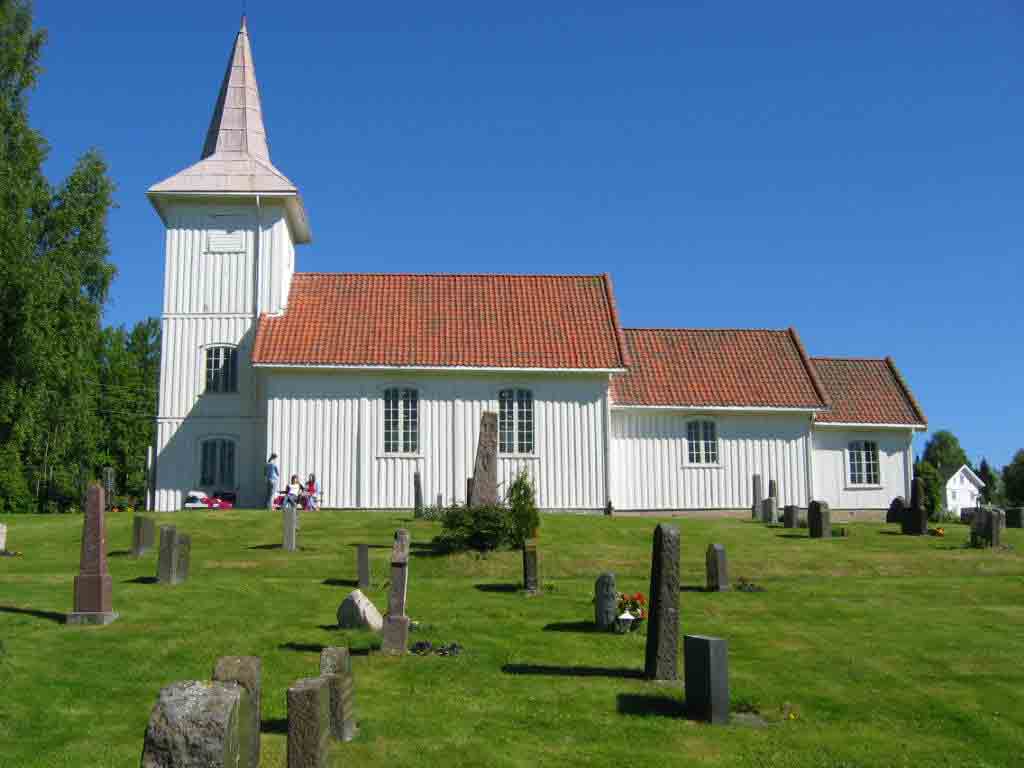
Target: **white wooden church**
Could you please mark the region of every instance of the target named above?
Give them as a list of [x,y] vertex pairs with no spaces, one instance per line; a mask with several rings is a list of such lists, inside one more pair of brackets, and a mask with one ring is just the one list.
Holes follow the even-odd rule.
[[824,499],[836,510],[882,511],[897,494],[910,498],[912,432],[926,428],[926,418],[890,359],[809,358],[795,330],[630,329],[622,327],[609,275],[297,273],[296,247],[311,242],[311,228],[298,188],[271,163],[248,32],[242,20],[199,162],[148,189],[148,195],[167,229],[154,498],[157,510],[178,510],[188,489],[235,493],[242,506],[263,504],[263,467],[271,451],[278,454],[282,476],[317,474],[325,508],[410,508],[414,471],[420,471],[427,500],[463,501],[482,410],[499,413],[500,482],[525,467],[534,480],[541,508],[599,511],[610,499],[617,510],[750,509],[753,473],[778,482],[780,506]]

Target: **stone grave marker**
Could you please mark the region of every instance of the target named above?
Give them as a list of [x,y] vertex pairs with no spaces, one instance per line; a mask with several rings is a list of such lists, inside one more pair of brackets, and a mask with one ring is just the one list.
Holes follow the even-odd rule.
[[727,724],[729,719],[728,651],[725,639],[696,635],[684,635],[684,681],[687,713],[690,717],[716,724]]
[[245,688],[234,682],[202,682],[193,680],[174,683],[163,688],[151,713],[144,739],[140,768],[235,768],[240,765],[240,712],[242,695],[248,696]]
[[98,485],[93,483],[88,490],[80,553],[80,570],[74,581],[74,611],[66,616],[67,624],[110,624],[118,618],[118,614],[112,610],[112,579],[108,570],[105,521],[106,506],[104,490]]
[[191,536],[178,532],[177,531],[175,552],[176,560],[175,566],[174,583],[180,584],[187,581],[189,574],[191,543]]
[[0,524],[0,552],[6,552],[7,540],[7,526],[3,524]]
[[915,477],[912,483],[911,507],[905,510],[901,527],[903,535],[928,535],[928,513],[924,507],[925,491],[923,478]]
[[798,507],[794,505],[786,505],[784,508],[783,522],[786,529],[794,529],[798,527]]
[[357,545],[358,577],[358,587],[361,589],[369,589],[371,582],[371,577],[369,555],[369,547],[366,543]]
[[251,656],[228,656],[217,659],[212,674],[212,680],[216,682],[235,683],[245,689],[246,695],[240,697],[238,718],[239,722],[239,768],[258,768],[260,759],[261,708],[261,661],[259,657]]
[[1002,533],[1006,526],[1004,511],[995,507],[990,512],[987,528],[989,538],[990,546],[997,548],[1002,547]]
[[298,548],[297,536],[298,526],[298,512],[296,504],[282,504],[281,508],[282,516],[282,549],[286,551],[296,551]]
[[724,545],[714,543],[709,545],[706,551],[706,585],[707,591],[714,592],[726,591],[730,589],[727,566],[726,551]]
[[[1015,508],[1008,508],[1006,511],[1006,528],[1016,528],[1018,529],[1024,527],[1024,508],[1020,507]],[[0,550],[2,550],[4,546],[0,545]]]
[[762,500],[761,505],[761,522],[766,523],[774,523],[777,518],[777,500],[773,497],[770,496]]
[[115,471],[112,467],[104,467],[103,472],[103,487],[105,495],[105,501],[107,510],[109,511],[116,490],[115,479],[116,478]]
[[330,730],[330,680],[325,677],[299,679],[287,689],[287,768],[326,768]]
[[752,519],[757,520],[761,513],[761,503],[763,498],[762,479],[760,474],[754,474],[752,478],[753,484],[753,492]]
[[473,480],[472,476],[468,476],[466,480],[466,502],[467,506],[470,506],[470,502],[473,497]]
[[414,488],[414,517],[418,518],[422,517],[424,508],[421,475],[418,470],[414,472],[413,480]]
[[645,653],[645,677],[654,680],[676,680],[678,675],[679,615],[680,533],[677,527],[660,523],[654,531],[649,598],[650,604]]
[[133,529],[132,552],[133,557],[140,557],[155,545],[155,524],[152,518],[139,515],[133,516]]
[[351,659],[348,648],[338,647],[327,647],[321,652],[320,663],[320,675],[329,679],[330,697],[330,728],[332,736],[337,740],[350,741],[355,737],[358,731],[354,710],[354,677],[352,672]]
[[609,498],[604,509],[604,515],[609,517],[614,516],[614,507],[611,499]]
[[594,589],[595,595],[594,601],[595,625],[602,630],[611,630],[618,615],[618,601],[615,574],[607,572],[601,574],[596,581]]
[[815,501],[810,502],[808,513],[808,525],[810,538],[831,538],[832,536],[830,513],[829,505],[825,501]]
[[160,536],[159,555],[157,567],[157,579],[160,584],[173,585],[182,583],[188,577],[188,565],[190,554],[190,537],[183,534],[179,534],[175,526],[169,525],[160,526]]
[[408,578],[408,563],[410,547],[410,535],[406,529],[399,529],[394,536],[391,558],[391,584],[389,596],[388,615],[384,623],[382,650],[387,653],[398,654],[406,653],[408,646],[409,619],[406,615],[406,605]]
[[902,529],[904,517],[906,510],[906,501],[902,496],[893,497],[893,499],[889,506],[886,517],[886,524],[900,524]]
[[1002,532],[1006,525],[1006,515],[1001,509],[989,507],[978,507],[973,515],[971,525],[971,541],[973,545],[999,548],[1002,543]]
[[337,613],[338,626],[342,629],[360,629],[365,628],[374,631],[381,631],[383,627],[383,620],[378,610],[374,605],[360,590],[356,589],[345,598],[339,606]]
[[778,492],[777,481],[774,479],[769,479],[769,491],[768,496],[776,500],[776,506],[778,501]]
[[539,594],[541,590],[540,585],[538,540],[534,538],[524,541],[522,555],[523,565],[523,580],[524,590],[531,595],[535,595]]
[[497,469],[497,412],[485,411],[481,414],[480,427],[469,501],[469,507],[497,504],[498,500]]

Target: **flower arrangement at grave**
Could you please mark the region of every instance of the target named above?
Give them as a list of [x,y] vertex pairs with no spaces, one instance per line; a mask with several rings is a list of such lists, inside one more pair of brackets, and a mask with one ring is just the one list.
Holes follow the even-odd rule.
[[636,629],[641,625],[647,614],[647,602],[645,596],[639,592],[631,594],[617,592],[619,617],[615,621],[614,629],[620,633],[625,633]]

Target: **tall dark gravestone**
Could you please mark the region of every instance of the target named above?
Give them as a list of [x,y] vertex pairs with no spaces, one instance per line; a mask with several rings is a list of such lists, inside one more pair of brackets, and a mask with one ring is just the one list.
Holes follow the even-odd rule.
[[414,517],[418,518],[422,516],[424,507],[421,475],[418,469],[414,474]]
[[726,639],[695,635],[684,635],[684,679],[687,714],[692,718],[716,724],[727,724],[729,719],[728,652]]
[[718,544],[709,544],[706,553],[706,585],[707,591],[715,592],[726,591],[730,590],[728,575],[726,552],[724,545]]
[[784,509],[784,515],[783,519],[785,528],[790,529],[794,529],[798,527],[798,507],[794,505],[786,505]]
[[391,583],[388,607],[388,615],[384,623],[382,648],[386,653],[404,654],[408,647],[408,635],[410,620],[405,616],[408,579],[408,563],[410,548],[410,535],[406,529],[400,529],[395,532],[391,558]]
[[770,496],[762,500],[761,507],[761,522],[768,524],[775,522],[777,517],[777,500],[773,497]]
[[808,520],[809,534],[810,538],[831,538],[832,534],[831,527],[830,509],[828,503],[823,501],[811,501],[808,510]]
[[886,519],[886,524],[898,524],[902,527],[904,523],[904,518],[906,510],[906,502],[903,497],[898,496],[893,498],[888,509]]
[[926,535],[928,531],[928,514],[924,506],[925,492],[925,487],[923,479],[919,477],[915,477],[912,484],[911,507],[905,510],[901,527],[904,535]]
[[133,557],[140,557],[155,545],[155,524],[152,519],[144,516],[136,515],[133,519],[133,532],[132,553]]
[[654,680],[675,680],[678,676],[680,544],[680,533],[677,527],[660,523],[654,531],[650,586],[650,612],[647,631],[645,661],[645,677]]
[[469,506],[473,507],[496,504],[498,500],[497,467],[498,440],[497,429],[497,416],[495,412],[486,411],[481,414],[480,427],[469,501]]
[[539,555],[538,550],[538,543],[537,539],[527,539],[524,543],[522,552],[523,568],[523,578],[524,590],[531,595],[536,595],[540,593]]
[[778,489],[777,482],[774,478],[769,481],[769,491],[768,496],[776,500],[776,506],[778,501]]
[[602,630],[610,630],[613,626],[618,614],[618,596],[615,575],[611,573],[602,573],[595,582],[595,596],[594,600],[595,618],[595,625]]
[[760,474],[754,474],[752,478],[753,490],[752,519],[757,520],[761,513],[761,503],[763,499],[762,479]]
[[358,573],[358,586],[360,590],[365,590],[370,587],[371,577],[369,555],[369,548],[368,544],[357,544],[357,551]]
[[1024,527],[1024,508],[1018,507],[1016,508],[1008,508],[1006,511],[1006,528],[1016,528],[1018,529]]
[[74,581],[74,611],[66,616],[67,624],[110,624],[118,618],[118,614],[112,610],[112,579],[108,571],[105,523],[105,493],[99,485],[93,484],[88,488],[80,554],[80,570]]

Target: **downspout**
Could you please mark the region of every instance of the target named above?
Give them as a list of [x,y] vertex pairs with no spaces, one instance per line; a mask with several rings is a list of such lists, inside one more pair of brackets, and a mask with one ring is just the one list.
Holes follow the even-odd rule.
[[604,449],[605,471],[605,486],[606,508],[608,503],[612,501],[612,474],[613,470],[612,461],[612,447],[611,443],[612,437],[610,395],[613,374],[609,374],[606,389],[604,396],[604,412],[603,427]]

